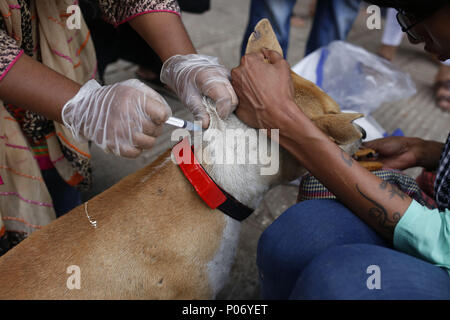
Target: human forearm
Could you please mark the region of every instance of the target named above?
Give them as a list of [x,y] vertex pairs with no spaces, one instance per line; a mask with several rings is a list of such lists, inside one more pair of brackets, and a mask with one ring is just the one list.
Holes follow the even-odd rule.
[[[280,129],[279,142],[287,150],[307,169],[359,217],[383,236],[388,239],[392,239],[396,225],[410,205],[412,200],[406,195],[395,187],[383,181],[362,167],[347,154],[343,151],[308,118],[299,108],[294,100],[294,86],[289,65],[280,54],[274,51],[264,49],[259,53],[249,54],[242,58],[240,66],[232,71],[233,84],[239,97],[239,107],[236,112],[239,118],[248,125],[256,128],[273,129]],[[396,162],[401,165],[416,163],[414,158],[409,151],[405,159],[402,158]],[[321,99],[316,102],[321,104]]]
[[152,48],[156,52],[163,62],[172,56],[178,54],[188,54],[197,53],[189,37],[180,17],[174,14],[162,12],[160,13],[150,13],[141,15],[133,19],[129,23]]
[[56,72],[35,60],[23,54],[0,83],[0,99],[7,103],[13,104],[42,115],[51,120],[61,122],[61,111],[66,102],[76,95],[81,86],[75,82]]
[[392,239],[395,226],[409,206],[412,200],[394,186],[383,181],[362,167],[347,154],[338,147],[311,122],[304,114],[297,113],[288,117],[281,127],[280,134],[280,144],[297,158],[303,165],[347,206],[364,221],[371,226],[387,239]]
[[203,102],[204,95],[210,98],[215,102],[216,109],[220,117],[225,120],[236,107],[238,102],[237,97],[229,80],[229,70],[219,63],[216,57],[197,54],[180,18],[176,15],[169,13],[149,13],[137,17],[130,21],[130,24],[153,49],[164,63],[161,70],[160,80],[175,92],[181,101],[194,115],[194,119],[202,121],[203,128],[208,128],[210,119]]

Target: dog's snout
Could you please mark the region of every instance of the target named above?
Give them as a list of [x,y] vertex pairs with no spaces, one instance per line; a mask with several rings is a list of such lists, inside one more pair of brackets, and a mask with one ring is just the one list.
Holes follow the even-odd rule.
[[364,140],[365,138],[366,140],[367,134],[364,128],[360,127],[362,135],[362,139]]
[[358,125],[354,123],[354,124],[360,131],[362,135],[362,138],[363,140],[366,139],[367,135],[367,131],[366,133],[365,129]]

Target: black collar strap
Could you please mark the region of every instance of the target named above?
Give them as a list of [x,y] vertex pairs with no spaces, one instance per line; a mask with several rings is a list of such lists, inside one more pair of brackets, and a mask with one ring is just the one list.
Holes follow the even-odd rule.
[[181,142],[174,146],[172,152],[178,165],[186,177],[193,186],[197,193],[211,209],[218,209],[227,215],[239,221],[246,219],[253,211],[253,210],[241,203],[228,193],[216,184],[197,161],[187,136]]

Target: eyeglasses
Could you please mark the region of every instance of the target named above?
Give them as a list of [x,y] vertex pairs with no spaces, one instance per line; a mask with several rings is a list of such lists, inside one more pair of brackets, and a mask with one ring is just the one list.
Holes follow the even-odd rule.
[[397,20],[401,27],[403,32],[406,32],[409,37],[416,41],[422,42],[425,39],[413,28],[425,20],[432,16],[442,7],[442,3],[438,3],[436,4],[432,4],[428,6],[426,13],[418,16],[409,14],[405,11],[399,10],[396,16]]
[[401,27],[403,32],[406,32],[409,37],[416,41],[423,41],[423,36],[421,36],[418,32],[414,30],[414,27],[428,18],[429,15],[426,15],[419,18],[415,17],[412,17],[407,14],[403,12],[399,11],[397,14],[397,20]]

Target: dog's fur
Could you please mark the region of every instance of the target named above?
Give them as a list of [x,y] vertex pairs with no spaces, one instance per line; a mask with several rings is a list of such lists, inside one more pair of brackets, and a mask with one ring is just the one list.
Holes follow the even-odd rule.
[[[0,259],[0,299],[128,299],[200,299],[213,298],[224,284],[232,262],[238,237],[239,223],[217,210],[211,210],[202,201],[180,170],[170,159],[170,150],[149,166],[125,178],[109,189],[89,201],[87,208],[90,217],[97,221],[97,229],[90,224],[83,205],[34,233]],[[280,173],[270,176],[261,176],[258,165],[204,165],[206,171],[219,185],[245,204],[254,208],[265,191],[275,184],[292,179],[302,173],[302,169],[285,151],[281,151]],[[335,102],[313,84],[293,74],[296,103],[319,127],[348,152],[353,153],[360,146],[361,134],[350,122],[360,116],[342,114]],[[205,132],[206,137],[213,128],[222,131],[226,128],[250,129],[233,115],[226,121],[219,119],[212,105],[206,103],[211,116],[211,128]],[[250,41],[253,50],[263,47],[273,48],[277,44],[266,20],[256,27],[258,38]],[[69,290],[66,284],[68,277],[67,268],[72,265],[80,266],[81,275],[81,289]],[[208,157],[208,148],[204,148],[203,156]],[[257,39],[266,41],[264,45],[259,45]]]

